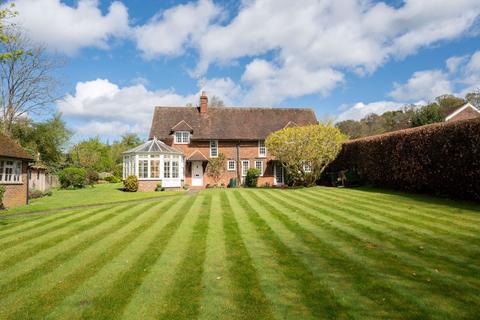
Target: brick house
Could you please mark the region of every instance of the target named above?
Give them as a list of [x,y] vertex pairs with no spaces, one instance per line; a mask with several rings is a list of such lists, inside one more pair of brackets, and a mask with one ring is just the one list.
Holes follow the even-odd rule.
[[6,208],[27,204],[28,198],[28,178],[27,174],[28,170],[28,162],[34,159],[20,146],[2,133],[0,133],[0,184],[6,187],[6,191],[3,197],[3,203]]
[[208,107],[208,96],[201,94],[199,107],[156,107],[154,113],[148,142],[124,153],[124,178],[132,174],[140,178],[140,190],[152,190],[160,180],[165,187],[180,187],[182,183],[195,187],[204,187],[214,182],[205,174],[209,159],[225,154],[226,160],[224,173],[219,182],[227,185],[232,177],[242,182],[248,169],[253,167],[260,169],[259,185],[282,185],[284,181],[284,172],[281,165],[267,150],[264,143],[266,137],[271,133],[289,126],[300,126],[318,123],[313,109],[287,108],[270,108]]
[[470,103],[468,103],[463,106],[459,108],[446,117],[445,122],[471,119],[480,117],[480,110],[474,106]]

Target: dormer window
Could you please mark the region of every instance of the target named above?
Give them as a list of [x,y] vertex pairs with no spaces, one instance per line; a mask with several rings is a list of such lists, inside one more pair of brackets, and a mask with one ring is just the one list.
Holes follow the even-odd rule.
[[176,131],[174,135],[174,139],[176,144],[189,144],[190,142],[190,132],[186,131]]

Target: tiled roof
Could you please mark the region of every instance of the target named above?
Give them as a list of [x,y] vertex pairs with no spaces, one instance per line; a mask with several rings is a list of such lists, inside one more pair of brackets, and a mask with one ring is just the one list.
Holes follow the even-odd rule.
[[230,107],[215,108],[209,107],[205,113],[200,113],[198,108],[192,107],[156,107],[154,113],[150,134],[150,138],[155,136],[161,140],[169,139],[173,129],[182,122],[182,127],[185,123],[193,129],[192,140],[207,140],[211,139],[230,140],[256,140],[265,139],[270,133],[292,125],[292,123],[300,126],[318,123],[313,109],[297,108],[252,108]]
[[31,160],[33,160],[32,156],[27,153],[21,146],[5,135],[1,133],[0,134],[0,156],[4,157],[17,158]]
[[126,151],[122,153],[124,154],[147,153],[157,153],[182,154],[182,152],[172,147],[167,145],[155,137],[153,139],[148,141],[141,145]]
[[197,150],[196,150],[185,160],[192,161],[208,161],[208,158],[199,151]]

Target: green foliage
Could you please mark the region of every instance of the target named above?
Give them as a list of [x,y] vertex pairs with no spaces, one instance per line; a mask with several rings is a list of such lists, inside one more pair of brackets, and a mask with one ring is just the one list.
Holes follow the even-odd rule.
[[22,146],[32,154],[32,156],[54,172],[61,168],[65,164],[64,149],[70,138],[72,133],[67,128],[65,123],[60,114],[57,114],[51,118],[45,121],[36,123],[27,118],[20,119],[13,124],[12,129],[12,136],[19,141]]
[[64,169],[59,172],[59,180],[62,188],[84,188],[87,183],[87,173],[85,169],[81,168],[70,167]]
[[104,180],[110,183],[118,183],[122,181],[122,179],[116,176],[106,176]]
[[6,191],[6,189],[4,185],[0,185],[0,210],[4,208],[3,201],[3,197]]
[[465,98],[466,98],[466,100],[476,107],[479,108],[480,108],[480,89],[476,92],[468,93]]
[[415,127],[433,123],[442,122],[444,118],[442,114],[440,106],[436,102],[431,104],[427,105],[415,112],[412,118],[412,127]]
[[45,197],[50,196],[53,194],[51,190],[48,190],[44,192],[40,191],[42,190],[35,190],[37,189],[29,191],[29,199],[36,199]]
[[224,172],[226,163],[225,160],[225,155],[221,153],[215,158],[210,158],[210,159],[207,166],[206,171],[207,176],[211,177],[215,184],[218,184],[220,178]]
[[245,179],[245,186],[249,188],[252,188],[257,187],[258,179],[260,175],[260,170],[255,168],[251,168],[247,170],[247,173]]
[[[341,144],[347,137],[337,129],[327,124],[319,124],[300,127],[296,127],[286,128],[273,133],[268,136],[265,143],[270,153],[274,155],[277,159],[281,161],[291,179],[293,185],[310,185],[314,184],[328,164],[335,159],[341,148]],[[310,173],[305,172],[307,163],[311,169]]]
[[[4,6],[0,11],[0,43],[5,44],[15,41],[16,37],[14,33],[9,32],[16,27],[11,23],[11,19],[15,17],[18,13],[14,9],[15,6],[14,3],[10,3],[8,6]],[[18,50],[14,51],[4,51],[0,52],[0,62],[8,59],[12,59],[24,54],[23,50]]]
[[137,192],[139,187],[138,177],[131,175],[126,178],[124,182],[124,187],[125,191],[130,192]]

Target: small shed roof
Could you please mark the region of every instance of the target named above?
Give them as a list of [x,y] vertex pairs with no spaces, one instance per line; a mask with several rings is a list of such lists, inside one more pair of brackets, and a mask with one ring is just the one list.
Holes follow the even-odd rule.
[[20,145],[5,135],[1,133],[0,134],[0,156],[5,157],[24,159],[28,160],[32,160],[34,158],[28,154]]
[[183,154],[182,152],[168,145],[154,137],[153,139],[148,141],[141,145],[126,151],[122,153],[125,154],[148,153],[158,153],[179,154]]

